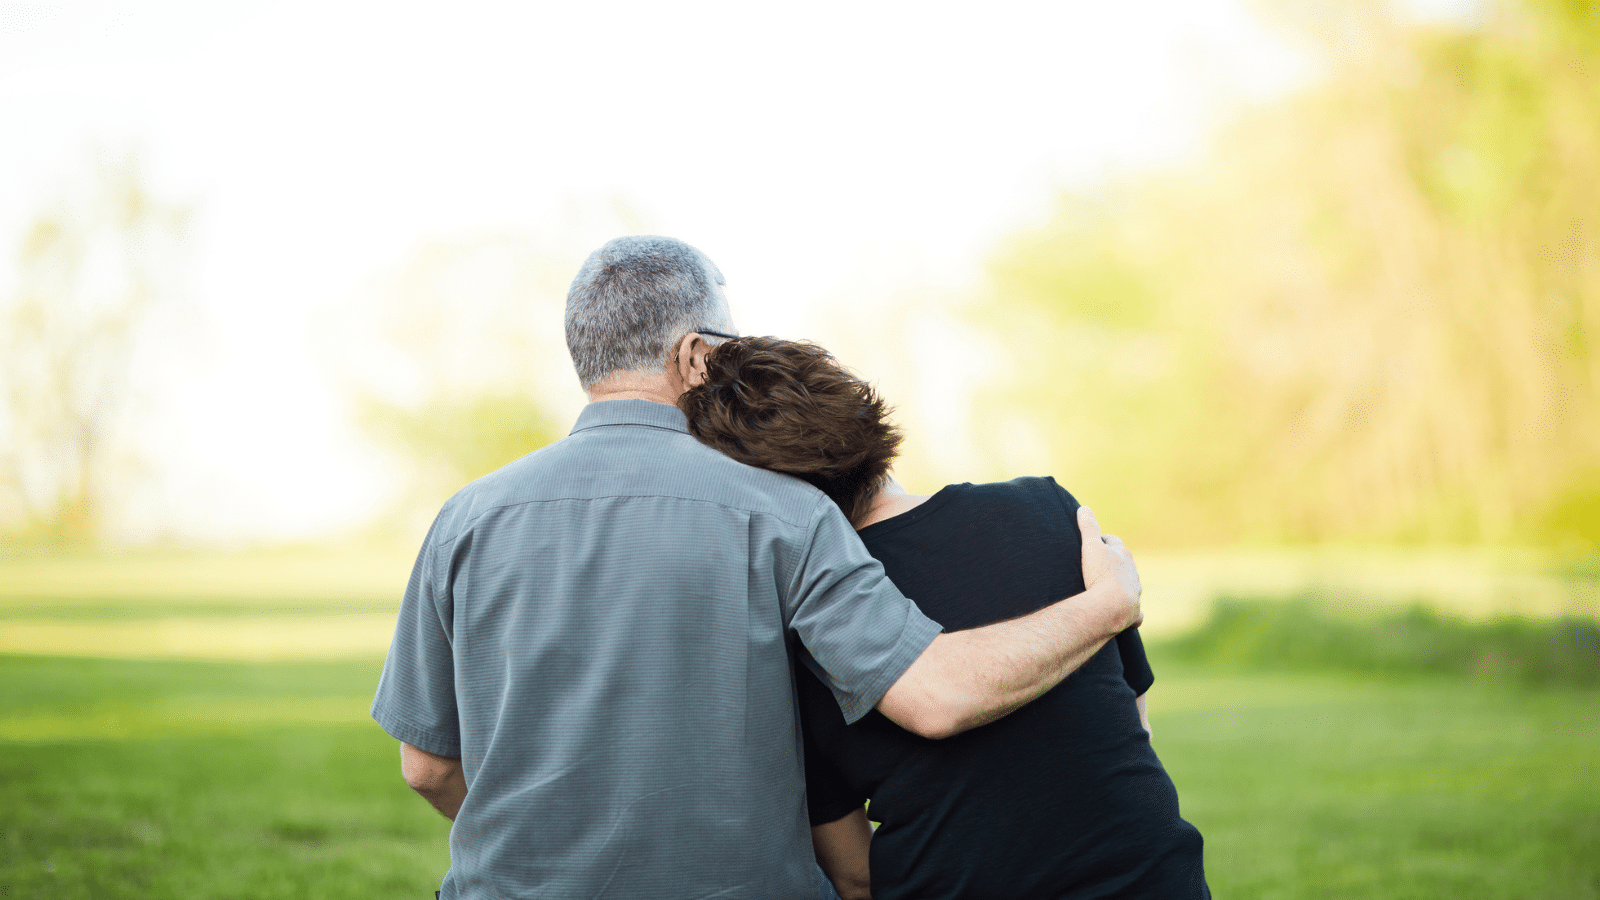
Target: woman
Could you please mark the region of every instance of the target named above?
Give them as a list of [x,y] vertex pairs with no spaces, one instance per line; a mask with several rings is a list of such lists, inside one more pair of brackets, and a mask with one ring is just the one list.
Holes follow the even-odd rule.
[[[1061,685],[1007,718],[943,741],[930,741],[906,732],[876,712],[847,727],[828,689],[803,665],[795,669],[806,742],[808,797],[818,860],[845,899],[1206,897],[1199,831],[1179,817],[1176,790],[1150,747],[1142,696],[1153,680],[1136,630],[1129,630],[1108,644]],[[727,341],[707,356],[707,379],[679,399],[695,437],[744,463],[797,475],[817,486],[838,504],[899,588],[949,631],[1010,619],[1083,590],[1075,500],[1049,478],[1021,478],[1001,484],[951,485],[930,496],[909,495],[887,474],[901,439],[876,393],[816,345],[757,336]],[[973,597],[1032,598],[1032,603],[973,605]],[[873,833],[863,804],[868,800],[879,828]]]

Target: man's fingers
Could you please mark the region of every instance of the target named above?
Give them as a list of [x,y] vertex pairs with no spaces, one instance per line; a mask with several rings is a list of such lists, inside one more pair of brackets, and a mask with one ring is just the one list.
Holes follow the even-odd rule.
[[1078,522],[1084,545],[1090,544],[1101,539],[1100,527],[1091,509],[1086,506],[1080,506],[1077,512]]
[[1086,587],[1092,587],[1104,579],[1111,584],[1113,596],[1120,595],[1118,602],[1125,607],[1121,612],[1124,624],[1116,630],[1139,625],[1143,618],[1139,604],[1142,588],[1131,555],[1120,538],[1113,535],[1102,535],[1099,523],[1088,507],[1080,506],[1077,513],[1082,542],[1082,568]]

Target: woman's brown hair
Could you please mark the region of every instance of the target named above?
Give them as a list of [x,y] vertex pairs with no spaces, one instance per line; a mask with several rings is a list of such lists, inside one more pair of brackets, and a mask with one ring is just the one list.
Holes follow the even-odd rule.
[[854,376],[819,345],[767,337],[740,337],[717,346],[706,356],[707,381],[683,393],[677,403],[686,415],[690,432],[699,440],[740,462],[801,477],[826,493],[854,524],[864,520],[885,480],[902,437],[887,419],[889,408],[868,383]]

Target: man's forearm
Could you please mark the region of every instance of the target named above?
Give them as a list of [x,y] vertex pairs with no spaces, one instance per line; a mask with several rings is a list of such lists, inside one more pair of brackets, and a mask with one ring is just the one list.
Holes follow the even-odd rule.
[[817,862],[832,883],[841,900],[871,900],[870,879],[870,845],[872,830],[864,806],[834,822],[812,827],[812,839]]
[[970,630],[940,634],[891,688],[877,708],[892,720],[925,737],[945,738],[1001,718],[1051,689],[1095,654],[1110,639],[1137,621],[1112,584],[1106,583],[1026,616]]

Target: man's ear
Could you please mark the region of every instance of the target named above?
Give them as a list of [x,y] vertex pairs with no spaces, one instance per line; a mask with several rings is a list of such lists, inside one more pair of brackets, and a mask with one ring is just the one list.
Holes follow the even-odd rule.
[[688,387],[697,386],[705,382],[707,375],[705,356],[709,351],[710,346],[699,333],[689,332],[680,341],[674,359],[678,377]]

